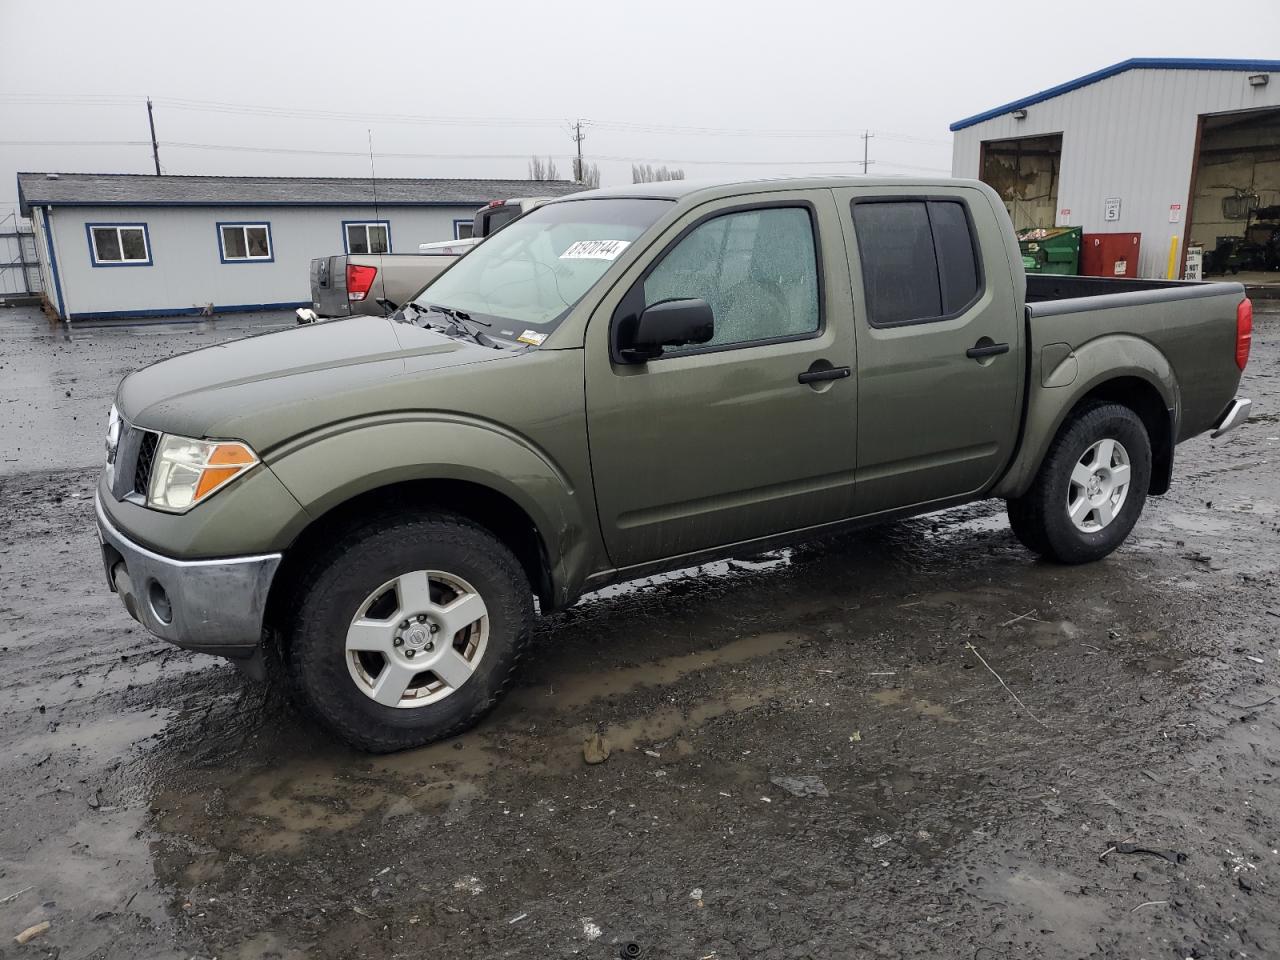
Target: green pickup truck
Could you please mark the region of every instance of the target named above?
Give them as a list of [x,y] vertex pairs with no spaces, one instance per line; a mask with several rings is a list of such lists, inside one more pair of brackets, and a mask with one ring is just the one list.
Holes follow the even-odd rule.
[[97,520],[109,585],[147,630],[184,648],[230,657],[253,677],[283,677],[309,712],[338,736],[367,751],[394,751],[458,733],[483,715],[511,683],[536,611],[556,611],[606,584],[986,498],[1005,498],[1013,532],[1033,552],[1066,564],[1099,560],[1121,545],[1147,499],[1170,488],[1176,443],[1210,430],[1217,436],[1244,421],[1251,403],[1235,395],[1249,350],[1253,312],[1240,284],[1025,276],[1015,235],[998,195],[976,181],[823,178],[700,185],[683,181],[598,190],[551,202],[517,220],[449,268],[392,317],[354,317],[206,348],[132,373],[121,382],[109,420],[106,467],[97,490]]

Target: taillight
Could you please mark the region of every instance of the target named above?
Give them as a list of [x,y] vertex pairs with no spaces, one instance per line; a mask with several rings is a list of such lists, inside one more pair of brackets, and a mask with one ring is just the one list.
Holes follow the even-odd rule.
[[348,297],[349,301],[363,301],[372,287],[377,273],[377,268],[372,266],[352,264],[348,263],[346,273]]
[[1250,352],[1253,321],[1253,310],[1251,300],[1245,297],[1239,304],[1237,308],[1237,328],[1235,357],[1238,368],[1243,371],[1247,364]]

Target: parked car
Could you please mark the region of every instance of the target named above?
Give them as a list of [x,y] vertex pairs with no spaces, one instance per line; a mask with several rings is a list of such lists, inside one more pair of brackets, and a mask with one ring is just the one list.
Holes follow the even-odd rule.
[[546,202],[551,198],[517,198],[493,201],[476,212],[470,237],[419,244],[419,254],[346,254],[312,259],[310,267],[312,306],[297,310],[299,323],[358,314],[384,315],[409,299],[472,247],[524,213]]
[[1168,491],[1178,443],[1210,430],[1218,437],[1246,419],[1251,402],[1235,395],[1250,347],[1252,309],[1241,285],[1026,275],[1002,200],[977,181],[825,178],[699,186],[683,181],[595,191],[543,205],[489,238],[391,317],[359,317],[217,345],[127,375],[115,396],[96,508],[108,583],[147,630],[184,648],[230,657],[256,677],[278,663],[308,711],[338,736],[367,751],[393,751],[456,734],[478,720],[509,687],[535,614],[559,610],[604,585],[986,498],[1005,498],[1013,532],[1032,552],[1068,565],[1101,559],[1126,541],[1148,497]]

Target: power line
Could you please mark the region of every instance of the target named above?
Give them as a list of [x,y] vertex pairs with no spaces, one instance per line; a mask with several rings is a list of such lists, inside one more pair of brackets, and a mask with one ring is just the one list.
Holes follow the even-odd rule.
[[[707,159],[631,156],[607,154],[592,155],[584,154],[583,161],[604,161],[688,165],[783,167],[808,166],[861,166],[864,160],[852,157],[825,159]],[[159,141],[157,145],[168,148],[269,154],[367,158],[369,152],[357,150],[327,150],[308,148],[268,147],[176,141]],[[527,153],[484,154],[456,153],[379,152],[375,156],[384,159],[497,160],[527,160]],[[145,140],[100,140],[30,141],[0,140],[0,146],[56,146],[60,147],[113,146],[129,146],[150,147],[151,143]],[[875,162],[880,165],[921,172],[950,173],[947,169],[881,160]]]
[[151,142],[144,140],[0,140],[0,146],[20,146],[25,147],[38,146],[149,146]]
[[[157,97],[154,101],[156,105],[181,110],[267,117],[367,123],[373,122],[446,125],[543,127],[560,126],[563,121],[555,118],[467,117],[432,116],[404,114],[385,114],[248,104],[188,98]],[[574,123],[619,132],[683,135],[770,138],[809,138],[813,139],[862,138],[864,131],[841,129],[809,129],[727,128],[600,119],[581,119]],[[86,94],[82,95],[0,95],[0,102],[40,105],[133,105],[140,99],[111,95]],[[898,142],[926,145],[949,146],[951,141],[879,132],[877,136]]]

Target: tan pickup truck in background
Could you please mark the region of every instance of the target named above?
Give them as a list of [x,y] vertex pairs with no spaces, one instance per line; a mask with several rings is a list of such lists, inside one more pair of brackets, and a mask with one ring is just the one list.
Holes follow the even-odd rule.
[[470,237],[420,244],[418,254],[377,253],[336,255],[312,259],[310,266],[311,307],[297,310],[298,323],[362,314],[381,315],[389,312],[385,304],[402,305],[471,248],[519,217],[552,199],[548,197],[495,200],[476,211]]

